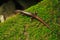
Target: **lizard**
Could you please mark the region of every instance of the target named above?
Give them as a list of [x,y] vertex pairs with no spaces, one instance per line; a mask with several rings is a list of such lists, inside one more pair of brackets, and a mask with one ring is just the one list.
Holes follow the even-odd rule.
[[20,10],[15,10],[15,13],[20,13],[31,17],[36,19],[42,23],[48,28],[49,28],[49,25],[44,21],[43,20],[43,19],[34,14],[30,13],[31,12],[27,12]]

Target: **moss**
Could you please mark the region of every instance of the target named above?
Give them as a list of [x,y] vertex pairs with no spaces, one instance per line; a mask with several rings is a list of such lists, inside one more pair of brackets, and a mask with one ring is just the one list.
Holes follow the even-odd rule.
[[[39,21],[35,19],[32,21],[31,22],[30,17],[26,16],[24,16],[17,14],[17,15],[7,19],[4,23],[0,23],[0,40],[25,40],[27,38],[30,40],[56,40],[60,37],[57,38],[57,37],[59,34],[58,33],[60,32],[59,28],[60,30],[59,26],[60,28],[59,24],[56,23],[56,13],[57,13],[59,12],[55,10],[54,7],[57,3],[58,5],[58,0],[52,0],[54,1],[50,0],[44,0],[39,3],[25,10],[26,11],[34,13],[36,10],[38,14],[36,15],[42,18],[48,25],[49,23],[50,28],[51,29],[49,29],[40,22]],[[28,34],[26,35],[24,35],[24,29]],[[30,37],[25,37],[28,35]],[[27,27],[26,28],[26,29],[23,28]]]

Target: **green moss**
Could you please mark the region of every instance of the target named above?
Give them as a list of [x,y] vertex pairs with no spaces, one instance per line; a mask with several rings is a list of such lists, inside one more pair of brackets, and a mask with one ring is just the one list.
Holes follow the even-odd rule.
[[[54,9],[54,5],[55,7],[57,3],[58,5],[58,0],[52,0],[54,1],[50,0],[44,0],[34,6],[31,7],[25,10],[26,11],[34,13],[36,10],[38,14],[36,15],[42,18],[48,25],[49,23],[50,29],[49,29],[45,26],[43,25],[45,24],[43,24],[37,20],[36,19],[32,21],[31,22],[30,17],[17,14],[17,15],[12,17],[8,19],[3,23],[0,23],[0,40],[26,40],[24,39],[28,37],[25,37],[28,35],[24,35],[24,27],[28,27],[26,28],[26,32],[27,32],[29,36],[28,39],[31,40],[56,40],[60,37],[57,38],[57,37],[59,34],[58,33],[60,32],[59,28],[60,30],[59,26],[60,28],[59,24],[56,23],[56,16],[57,18],[56,13],[60,13],[58,11]],[[52,31],[53,29],[53,33]]]

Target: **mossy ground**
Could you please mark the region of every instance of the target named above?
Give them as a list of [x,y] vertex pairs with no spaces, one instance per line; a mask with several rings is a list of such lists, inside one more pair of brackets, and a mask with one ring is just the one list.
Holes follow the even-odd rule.
[[[49,24],[50,28],[49,30],[46,26],[43,25],[45,24],[43,24],[37,20],[35,19],[31,21],[31,18],[27,16],[20,15],[18,14],[12,17],[7,19],[4,23],[0,23],[0,40],[26,40],[24,39],[33,40],[59,40],[60,36],[59,38],[60,33],[60,29],[59,26],[60,28],[59,24],[56,23],[57,18],[56,13],[60,13],[55,9],[54,10],[54,5],[55,7],[58,3],[58,0],[44,0],[39,3],[25,10],[26,11],[34,13],[35,11],[39,14],[36,15],[40,17],[48,24]],[[27,34],[28,35],[24,35],[24,29],[25,31]],[[25,28],[26,26],[26,30]],[[53,32],[52,33],[52,31],[53,31]]]

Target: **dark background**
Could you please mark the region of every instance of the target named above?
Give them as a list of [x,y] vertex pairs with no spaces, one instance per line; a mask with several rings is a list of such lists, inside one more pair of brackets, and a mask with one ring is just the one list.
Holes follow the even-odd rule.
[[[20,9],[23,10],[31,6],[36,4],[41,1],[43,0],[12,0],[10,1],[14,1],[13,2],[15,5],[16,9]],[[3,4],[8,2],[9,1],[11,0],[1,0],[0,1],[0,6],[3,5]],[[23,4],[24,1],[27,6],[25,7],[18,3],[18,1],[21,1]],[[22,2],[22,1],[23,1],[23,2]]]

